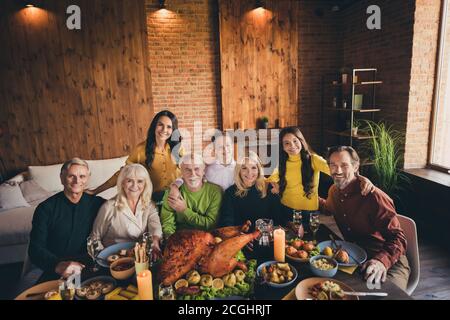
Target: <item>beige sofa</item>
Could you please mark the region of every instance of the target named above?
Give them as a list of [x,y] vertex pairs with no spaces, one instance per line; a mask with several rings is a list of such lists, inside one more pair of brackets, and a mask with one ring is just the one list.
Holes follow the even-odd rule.
[[[59,177],[61,164],[45,166],[30,166],[27,171],[16,176],[0,185],[0,264],[20,262],[24,260],[29,238],[34,211],[37,205],[52,195],[63,190]],[[109,178],[125,164],[126,157],[101,160],[87,160],[91,171],[91,177],[88,186],[89,189],[97,187]],[[111,188],[98,195],[106,199],[110,199],[116,195],[116,188]]]

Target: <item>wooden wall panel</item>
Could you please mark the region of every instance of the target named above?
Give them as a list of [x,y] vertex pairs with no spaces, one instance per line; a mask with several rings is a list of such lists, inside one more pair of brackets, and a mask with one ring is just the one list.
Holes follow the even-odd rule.
[[219,5],[220,37],[223,129],[236,127],[236,122],[243,121],[245,128],[255,128],[257,119],[263,116],[269,116],[269,126],[274,127],[277,119],[283,119],[285,125],[296,125],[298,121],[298,90],[297,69],[298,61],[298,46],[297,15],[298,5],[297,1],[264,1],[264,9],[254,9],[255,2],[242,0],[220,0]]
[[[38,8],[25,8],[16,6],[20,1],[7,0],[0,3],[0,39],[2,46],[0,53],[0,156],[8,175],[24,169],[29,165],[43,165],[61,162],[75,156],[88,159],[101,159],[126,155],[133,146],[145,139],[148,126],[153,114],[150,74],[146,41],[146,21],[144,0],[129,1],[115,0],[79,0],[41,1]],[[69,30],[66,26],[66,7],[76,3],[81,9],[82,30]]]

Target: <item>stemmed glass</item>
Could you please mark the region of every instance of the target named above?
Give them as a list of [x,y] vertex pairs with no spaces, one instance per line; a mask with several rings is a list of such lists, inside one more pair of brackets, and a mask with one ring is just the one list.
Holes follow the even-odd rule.
[[146,243],[146,254],[148,258],[149,263],[149,267],[152,267],[153,263],[152,254],[153,249],[152,248],[152,243],[153,239],[151,234],[149,233],[151,232],[144,232],[142,238],[142,242],[145,243]]
[[319,212],[312,212],[310,215],[310,222],[309,224],[311,232],[312,231],[313,235],[313,239],[315,242],[316,238],[316,234],[319,228],[320,224],[320,216]]
[[98,254],[101,252],[102,248],[101,242],[100,238],[99,238],[95,236],[89,236],[87,239],[87,251],[89,255],[93,260],[94,266],[93,264],[92,270],[93,272],[97,272],[99,270],[96,259],[97,259]]
[[302,211],[293,209],[293,217],[292,221],[295,229],[297,233],[297,237],[301,239],[303,237],[302,222]]
[[175,300],[175,294],[174,289],[172,285],[165,286],[161,283],[159,286],[158,290],[158,294],[159,300]]
[[256,222],[256,227],[261,233],[261,235],[259,239],[259,245],[264,246],[269,246],[271,241],[273,237],[273,220],[269,219],[258,219]]

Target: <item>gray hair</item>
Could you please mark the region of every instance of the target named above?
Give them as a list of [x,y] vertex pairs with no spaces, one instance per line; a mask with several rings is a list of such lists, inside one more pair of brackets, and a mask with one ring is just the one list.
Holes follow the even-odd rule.
[[187,154],[182,157],[179,162],[179,166],[180,168],[183,163],[186,164],[192,164],[205,166],[205,164],[202,156],[198,154],[194,153],[191,154]]
[[90,174],[90,170],[87,162],[77,157],[76,157],[67,161],[62,165],[60,175],[65,175],[72,165],[78,165],[86,167],[88,171],[89,176]]

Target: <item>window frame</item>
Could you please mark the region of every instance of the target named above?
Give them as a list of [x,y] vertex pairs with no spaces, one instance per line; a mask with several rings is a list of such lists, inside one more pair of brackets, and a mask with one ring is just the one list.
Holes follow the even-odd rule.
[[[443,0],[441,3],[441,9],[439,31],[438,39],[439,39],[437,54],[436,73],[434,88],[432,114],[430,128],[430,134],[427,167],[439,171],[450,174],[450,168],[445,167],[432,162],[433,158],[433,152],[435,144],[436,128],[437,119],[439,112],[439,98],[441,78],[441,72],[444,61],[443,56],[444,56],[445,42],[444,44],[445,39],[447,20],[447,13],[449,9],[449,0]],[[450,66],[448,69],[450,73]]]

